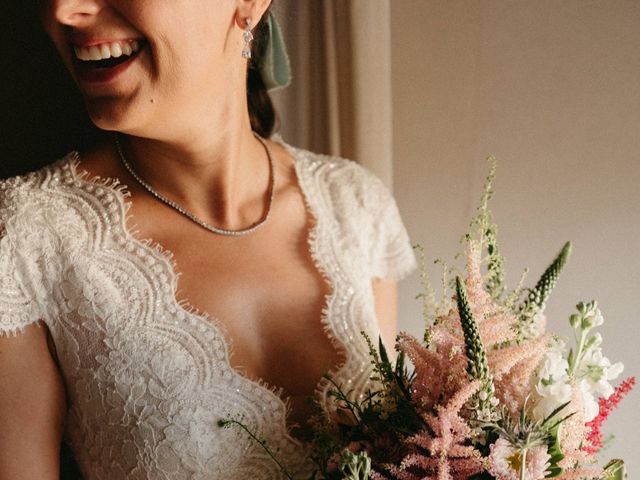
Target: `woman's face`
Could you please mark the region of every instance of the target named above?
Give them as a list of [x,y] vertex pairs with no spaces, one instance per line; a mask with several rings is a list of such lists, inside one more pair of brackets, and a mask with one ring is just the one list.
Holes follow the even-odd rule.
[[189,119],[206,116],[208,108],[219,103],[223,96],[243,94],[246,62],[241,56],[244,19],[255,12],[255,2],[244,0],[45,0],[42,12],[43,23],[84,97],[89,114],[99,128],[146,136],[179,135],[180,124],[188,128]]

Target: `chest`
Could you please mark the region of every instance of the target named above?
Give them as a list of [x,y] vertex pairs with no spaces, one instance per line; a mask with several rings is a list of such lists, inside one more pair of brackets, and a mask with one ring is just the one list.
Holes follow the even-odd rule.
[[[361,247],[342,232],[343,217],[349,212],[327,208],[328,201],[308,175],[302,177],[308,189],[290,193],[288,202],[276,202],[268,224],[247,237],[224,237],[210,233],[168,207],[142,201],[132,190],[132,201],[127,204],[119,191],[76,180],[77,185],[86,188],[73,235],[55,244],[63,247],[68,266],[60,269],[64,278],[53,287],[64,314],[54,326],[56,343],[65,373],[70,379],[80,371],[89,378],[102,371],[100,388],[126,390],[121,381],[128,379],[157,399],[166,398],[178,393],[202,400],[204,388],[250,397],[247,408],[255,404],[254,392],[264,393],[271,387],[291,400],[293,423],[305,417],[305,399],[317,390],[326,402],[328,382],[318,381],[327,372],[352,392],[364,390],[370,370],[368,351],[360,332],[377,339],[378,329]],[[103,390],[93,395],[78,394],[74,399],[99,398]],[[141,238],[157,243],[166,256]]]
[[333,370],[340,362],[340,355],[326,331],[324,314],[333,286],[321,273],[319,260],[314,256],[310,239],[316,220],[306,208],[302,197],[291,194],[274,205],[270,221],[248,236],[232,237],[217,235],[207,231],[180,214],[161,205],[145,205],[133,206],[134,219],[143,219],[138,224],[139,235],[154,239],[172,253],[177,273],[177,299],[205,315],[220,331],[229,348],[231,365],[249,378],[282,389],[295,405],[313,394],[323,374]]

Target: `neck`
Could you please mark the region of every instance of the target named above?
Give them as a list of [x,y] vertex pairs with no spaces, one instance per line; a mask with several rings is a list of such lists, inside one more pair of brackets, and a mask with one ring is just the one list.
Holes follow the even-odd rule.
[[263,213],[265,196],[269,183],[269,164],[263,145],[253,136],[247,114],[237,116],[237,121],[216,122],[206,123],[217,127],[204,128],[199,132],[194,129],[183,137],[169,140],[152,139],[135,136],[122,136],[122,146],[128,161],[139,176],[156,191],[193,213],[202,220],[222,228],[235,230],[243,228],[259,219]]

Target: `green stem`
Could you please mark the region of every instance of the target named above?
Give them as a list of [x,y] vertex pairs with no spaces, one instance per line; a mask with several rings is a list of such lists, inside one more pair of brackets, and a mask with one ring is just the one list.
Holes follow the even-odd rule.
[[288,480],[294,480],[287,470],[276,457],[268,446],[265,440],[259,438],[241,422],[236,420],[231,419],[223,421],[226,424],[235,424],[247,433],[254,441],[260,445],[263,449],[277,465]]
[[579,341],[577,343],[577,347],[576,354],[573,359],[572,365],[569,365],[569,369],[568,376],[571,378],[575,372],[577,367],[581,362],[581,358],[585,353],[583,351],[586,337],[586,333],[583,329],[581,332]]
[[527,449],[525,446],[522,451],[521,463],[520,468],[519,476],[520,480],[525,480],[526,466]]

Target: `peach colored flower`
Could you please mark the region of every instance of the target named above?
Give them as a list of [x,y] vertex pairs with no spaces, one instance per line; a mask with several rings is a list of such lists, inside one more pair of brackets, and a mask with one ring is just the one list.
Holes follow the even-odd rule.
[[[519,480],[522,461],[522,452],[519,448],[515,447],[506,439],[500,437],[495,443],[490,446],[491,453],[489,457],[490,461],[489,472],[499,480]],[[525,460],[525,480],[542,480],[545,476],[545,471],[550,458],[545,445],[541,445],[527,450]]]

